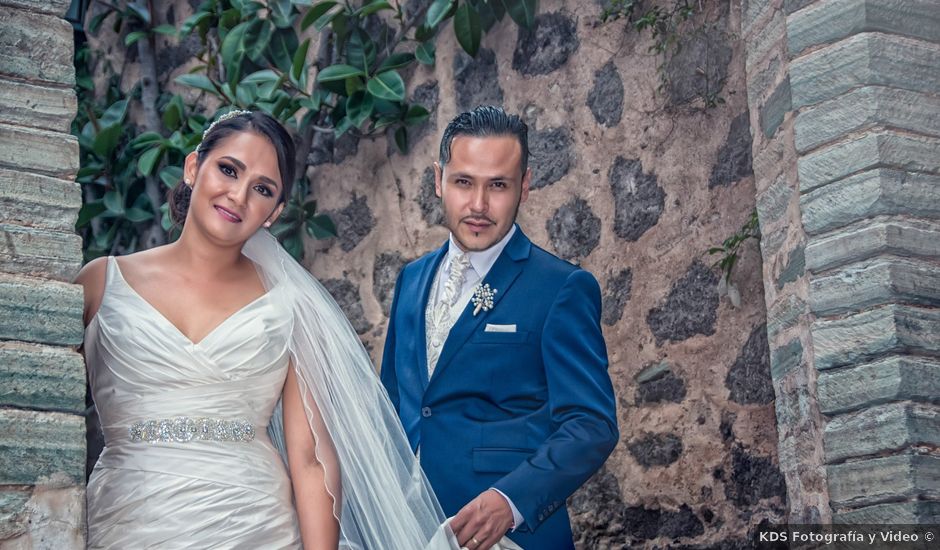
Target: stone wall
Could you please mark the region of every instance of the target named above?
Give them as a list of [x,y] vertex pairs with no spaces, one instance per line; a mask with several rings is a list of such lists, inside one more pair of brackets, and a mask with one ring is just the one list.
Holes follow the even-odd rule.
[[748,97],[755,134],[754,161],[763,241],[762,246],[772,373],[776,391],[780,457],[790,494],[790,522],[827,521],[858,523],[937,523],[940,518],[937,445],[940,440],[940,416],[936,405],[940,376],[940,329],[937,258],[940,254],[940,184],[940,97],[940,5],[930,0],[877,1],[873,0],[745,0],[743,33],[747,47]]
[[[395,277],[403,264],[439,246],[446,238],[431,169],[445,124],[460,111],[482,103],[498,103],[524,116],[530,127],[534,189],[518,214],[521,227],[536,244],[595,273],[603,290],[603,323],[618,402],[622,441],[602,471],[570,502],[579,548],[653,547],[666,544],[699,545],[742,542],[760,521],[786,520],[786,488],[779,468],[760,256],[756,243],[748,242],[733,280],[742,297],[740,308],[718,294],[719,277],[706,251],[740,229],[755,206],[750,115],[747,104],[744,43],[737,39],[742,14],[737,3],[709,2],[706,15],[698,16],[678,55],[664,66],[669,83],[660,91],[662,56],[648,52],[653,40],[621,20],[602,24],[600,2],[543,1],[533,31],[519,31],[507,20],[484,38],[480,55],[472,60],[460,52],[449,30],[439,37],[437,66],[415,71],[411,95],[435,112],[428,126],[420,131],[407,158],[383,140],[357,142],[346,137],[310,171],[320,206],[332,212],[341,236],[328,243],[307,242],[311,268],[336,295],[379,364]],[[705,97],[719,95],[725,103],[706,109]]]
[[[610,372],[616,389],[622,441],[604,468],[569,502],[579,548],[742,545],[761,521],[784,522],[787,514],[786,486],[779,464],[761,256],[754,240],[746,244],[732,280],[741,297],[738,308],[719,292],[719,278],[706,251],[737,231],[755,208],[755,180],[752,174],[752,129],[745,77],[746,45],[740,38],[743,10],[736,1],[714,1],[686,27],[676,57],[652,53],[650,32],[638,32],[624,20],[601,23],[602,2],[543,0],[534,30],[521,32],[508,18],[484,38],[480,54],[474,60],[461,53],[449,28],[439,36],[436,66],[414,68],[409,95],[432,111],[430,121],[411,135],[412,151],[404,157],[385,138],[322,140],[310,155],[312,188],[321,208],[330,212],[341,233],[335,240],[307,242],[308,266],[336,296],[379,365],[394,283],[402,265],[437,247],[446,239],[431,170],[442,130],[456,113],[482,103],[497,103],[524,116],[530,127],[534,189],[518,214],[520,226],[536,244],[594,272],[603,291],[603,325],[611,359]],[[195,44],[158,39],[161,86],[189,68]],[[120,40],[104,28],[92,46],[108,53],[112,66],[123,67],[122,87],[130,90],[138,72]],[[160,21],[179,25],[191,11],[187,1],[178,1],[157,16]]]
[[73,229],[81,201],[78,185],[73,182],[79,160],[77,140],[68,133],[75,110],[72,25],[62,19],[69,1],[0,0],[0,234],[3,240],[0,250],[0,545],[4,548],[84,548],[84,519],[85,425],[84,421],[85,375],[81,356],[71,348],[82,340],[82,288],[69,284],[81,264],[81,241]]

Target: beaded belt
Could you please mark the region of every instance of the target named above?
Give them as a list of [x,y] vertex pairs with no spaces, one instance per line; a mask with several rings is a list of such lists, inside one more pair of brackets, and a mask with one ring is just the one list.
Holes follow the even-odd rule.
[[242,419],[229,420],[208,418],[175,417],[177,418],[147,420],[134,423],[128,429],[129,435],[132,442],[185,442],[194,441],[249,442],[255,438],[255,428],[249,421]]

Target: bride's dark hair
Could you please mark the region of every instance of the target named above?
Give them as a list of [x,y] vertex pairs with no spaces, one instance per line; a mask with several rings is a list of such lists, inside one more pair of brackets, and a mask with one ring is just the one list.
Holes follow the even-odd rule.
[[[291,136],[276,119],[264,112],[255,111],[253,112],[242,112],[229,118],[221,119],[210,127],[197,149],[197,165],[201,166],[208,154],[224,140],[234,134],[247,131],[252,131],[264,137],[272,144],[276,152],[282,187],[278,203],[285,202],[289,199],[294,177],[295,147]],[[184,223],[189,206],[192,189],[180,181],[175,187],[168,192],[168,202],[170,218],[175,224],[180,225]]]

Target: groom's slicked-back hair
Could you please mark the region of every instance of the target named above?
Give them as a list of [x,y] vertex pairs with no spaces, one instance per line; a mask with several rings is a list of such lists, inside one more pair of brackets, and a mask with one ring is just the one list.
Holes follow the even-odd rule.
[[459,115],[450,122],[444,131],[440,145],[439,162],[442,168],[449,162],[451,155],[451,147],[454,138],[463,135],[475,137],[506,136],[514,136],[521,145],[521,165],[522,175],[527,171],[529,153],[527,135],[528,129],[526,123],[517,115],[509,115],[501,107],[485,105]]

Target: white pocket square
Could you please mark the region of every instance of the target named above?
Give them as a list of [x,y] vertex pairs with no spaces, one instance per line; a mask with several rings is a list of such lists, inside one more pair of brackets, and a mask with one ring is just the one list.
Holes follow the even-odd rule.
[[502,324],[493,324],[487,323],[485,327],[485,332],[513,333],[517,332],[517,328],[516,324],[500,325]]

